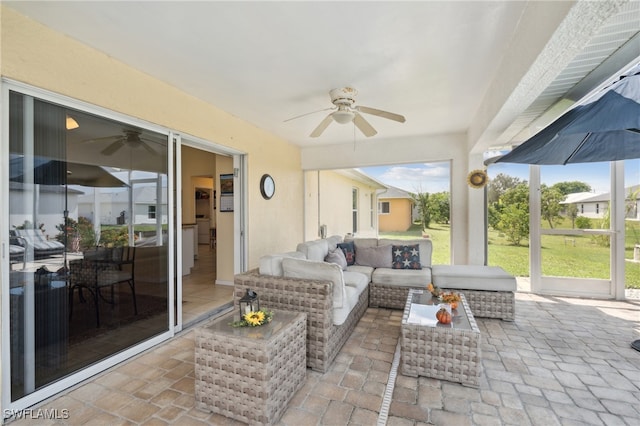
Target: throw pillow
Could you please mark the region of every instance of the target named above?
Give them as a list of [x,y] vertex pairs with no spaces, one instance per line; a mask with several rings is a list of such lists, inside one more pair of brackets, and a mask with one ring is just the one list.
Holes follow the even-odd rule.
[[392,269],[421,269],[419,245],[392,245]]
[[376,268],[389,268],[392,266],[391,257],[391,245],[385,245],[385,246],[362,248],[358,248],[357,253],[357,259],[356,264],[364,266],[368,266]]
[[347,263],[348,266],[354,265],[356,256],[354,242],[352,241],[348,241],[350,242],[346,242],[338,244],[337,247],[341,249],[343,252],[345,256]]
[[347,260],[344,253],[341,248],[337,248],[329,252],[325,258],[325,262],[332,263],[336,264],[341,267],[342,270],[345,270],[347,266]]

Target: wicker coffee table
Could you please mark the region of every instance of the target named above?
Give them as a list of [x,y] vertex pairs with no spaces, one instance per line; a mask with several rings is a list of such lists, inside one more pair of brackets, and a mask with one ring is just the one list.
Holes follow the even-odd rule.
[[408,295],[401,325],[401,373],[408,376],[417,377],[418,375],[460,383],[470,386],[478,386],[481,369],[480,332],[463,294],[457,309],[453,311],[454,315],[452,323],[447,325],[438,323],[434,316],[440,302],[427,291],[411,289]]
[[277,422],[285,410],[290,399],[306,380],[306,314],[281,311],[275,311],[272,322],[263,326],[234,328],[228,324],[234,320],[234,314],[229,314],[196,330],[195,353],[195,395],[197,408],[227,416],[246,423],[263,425]]

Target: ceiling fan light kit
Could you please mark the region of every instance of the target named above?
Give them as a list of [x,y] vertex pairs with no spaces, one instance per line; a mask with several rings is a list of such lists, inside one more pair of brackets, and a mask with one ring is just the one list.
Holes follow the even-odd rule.
[[[352,122],[367,138],[373,136],[378,133],[371,125],[360,113],[364,113],[403,123],[405,122],[405,117],[401,115],[377,109],[364,106],[354,106],[356,100],[357,90],[350,87],[331,89],[329,95],[334,107],[321,110],[316,112],[328,110],[332,110],[311,133],[310,137],[319,137],[334,120],[336,123],[345,124]],[[304,114],[285,120],[285,122],[311,114],[314,112]]]

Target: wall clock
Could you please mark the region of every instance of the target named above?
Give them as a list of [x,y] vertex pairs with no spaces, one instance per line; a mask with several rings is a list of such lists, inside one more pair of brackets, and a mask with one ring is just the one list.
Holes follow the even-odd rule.
[[261,179],[260,184],[260,191],[263,198],[268,200],[272,198],[275,192],[275,183],[272,177],[268,174],[264,174]]

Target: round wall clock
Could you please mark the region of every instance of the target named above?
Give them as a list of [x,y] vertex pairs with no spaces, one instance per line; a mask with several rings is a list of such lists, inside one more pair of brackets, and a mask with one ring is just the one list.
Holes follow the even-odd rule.
[[260,188],[261,194],[264,198],[268,200],[272,198],[275,192],[275,183],[272,177],[268,174],[264,174],[261,179],[260,184]]
[[467,182],[470,187],[478,189],[484,187],[488,182],[488,178],[487,173],[483,170],[473,170],[468,174],[467,178]]

